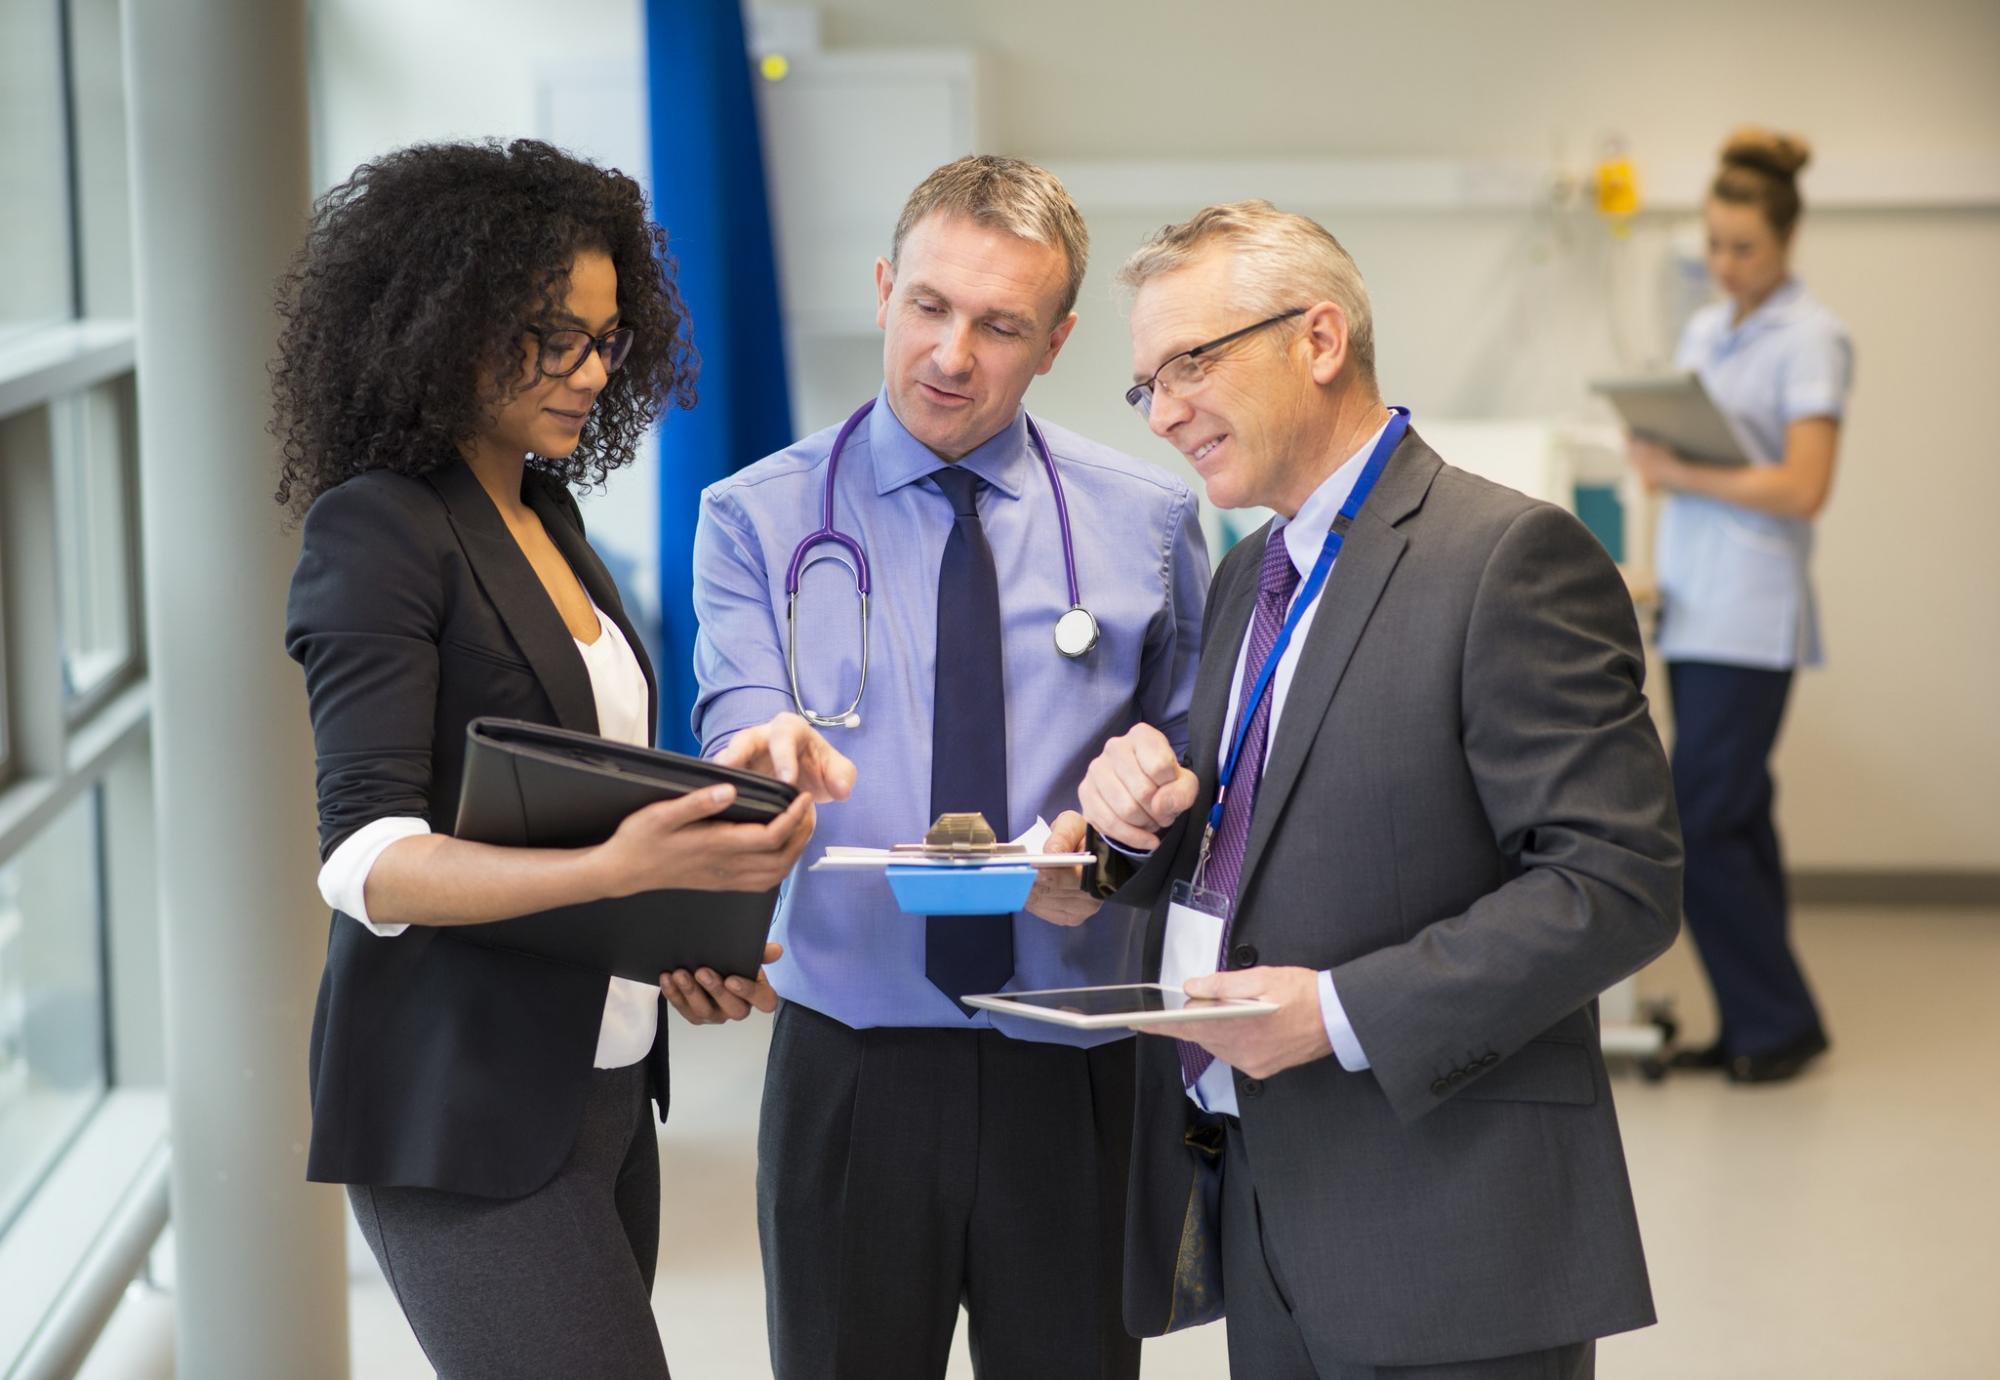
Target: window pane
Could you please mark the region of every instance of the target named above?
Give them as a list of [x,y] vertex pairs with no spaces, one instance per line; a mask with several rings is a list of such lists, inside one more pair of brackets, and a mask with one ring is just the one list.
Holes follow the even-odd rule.
[[54,3],[11,3],[0,4],[0,247],[0,343],[15,334],[72,317],[72,289],[70,201],[63,100],[59,10]]
[[132,610],[128,532],[126,443],[119,389],[114,383],[60,400],[52,405],[58,565],[65,690],[71,698],[86,695],[129,663],[132,653]]
[[97,795],[86,792],[20,853],[0,867],[0,1226],[9,1221],[47,1167],[100,1099],[106,1084],[101,945],[102,921]]
[[125,106],[121,65],[122,32],[119,0],[68,0],[70,21],[78,228],[76,246],[81,258],[84,315],[125,318],[133,314],[133,300]]

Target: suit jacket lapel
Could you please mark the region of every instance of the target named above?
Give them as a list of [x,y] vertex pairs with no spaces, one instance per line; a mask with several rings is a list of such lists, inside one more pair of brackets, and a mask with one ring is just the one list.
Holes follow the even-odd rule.
[[1400,444],[1356,519],[1327,580],[1289,688],[1257,793],[1237,894],[1241,897],[1270,839],[1361,636],[1408,542],[1395,526],[1419,506],[1442,462],[1412,431]]
[[579,519],[562,496],[550,491],[553,480],[538,483],[531,479],[527,487],[527,500],[542,519],[545,528],[599,610],[617,625],[638,661],[648,688],[648,722],[650,734],[658,716],[656,675],[642,641],[624,609],[617,584],[578,525]]
[[[560,727],[590,734],[598,733],[595,701],[587,671],[567,627],[531,565],[472,471],[464,463],[455,463],[428,474],[427,479],[444,500],[454,528],[474,574],[544,689]],[[529,480],[528,490],[532,495],[535,481]],[[545,526],[556,528],[563,524],[545,522]]]

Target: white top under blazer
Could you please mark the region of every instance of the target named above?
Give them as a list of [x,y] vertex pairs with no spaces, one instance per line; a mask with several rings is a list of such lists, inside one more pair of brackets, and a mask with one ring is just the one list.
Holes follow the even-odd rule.
[[[601,633],[592,643],[575,641],[591,683],[601,737],[632,745],[649,747],[648,693],[643,670],[616,623],[591,604]],[[425,819],[392,815],[372,821],[347,837],[325,862],[318,876],[319,891],[329,906],[352,917],[378,937],[393,938],[409,927],[405,924],[377,924],[368,917],[364,896],[366,878],[381,855],[395,841],[431,832]],[[657,1035],[659,988],[613,976],[610,980],[593,1066],[600,1069],[624,1068],[645,1058]]]

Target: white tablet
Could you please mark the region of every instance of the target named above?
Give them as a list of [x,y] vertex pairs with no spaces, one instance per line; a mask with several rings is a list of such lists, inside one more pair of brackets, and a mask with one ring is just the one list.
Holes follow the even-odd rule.
[[1164,1024],[1269,1015],[1279,1009],[1276,1004],[1258,999],[1189,997],[1181,990],[1158,984],[1132,984],[966,996],[965,1004],[986,1010],[1082,1029]]
[[1742,434],[1714,402],[1695,373],[1685,372],[1666,375],[1592,381],[1591,390],[1609,399],[1633,434],[1665,444],[1687,459],[1722,466],[1739,466],[1751,462]]

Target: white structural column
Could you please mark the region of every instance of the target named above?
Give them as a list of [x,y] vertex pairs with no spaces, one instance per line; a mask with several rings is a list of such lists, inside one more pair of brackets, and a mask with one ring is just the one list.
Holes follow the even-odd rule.
[[307,1380],[348,1375],[343,1203],[339,1189],[305,1182],[307,1036],[327,925],[312,884],[316,863],[309,732],[300,677],[281,649],[284,602],[297,547],[271,497],[277,473],[266,368],[275,338],[272,285],[301,238],[310,199],[306,0],[131,0],[124,6],[136,265],[139,419],[172,1154],[172,1225],[176,1242],[177,1374],[207,1380]]

